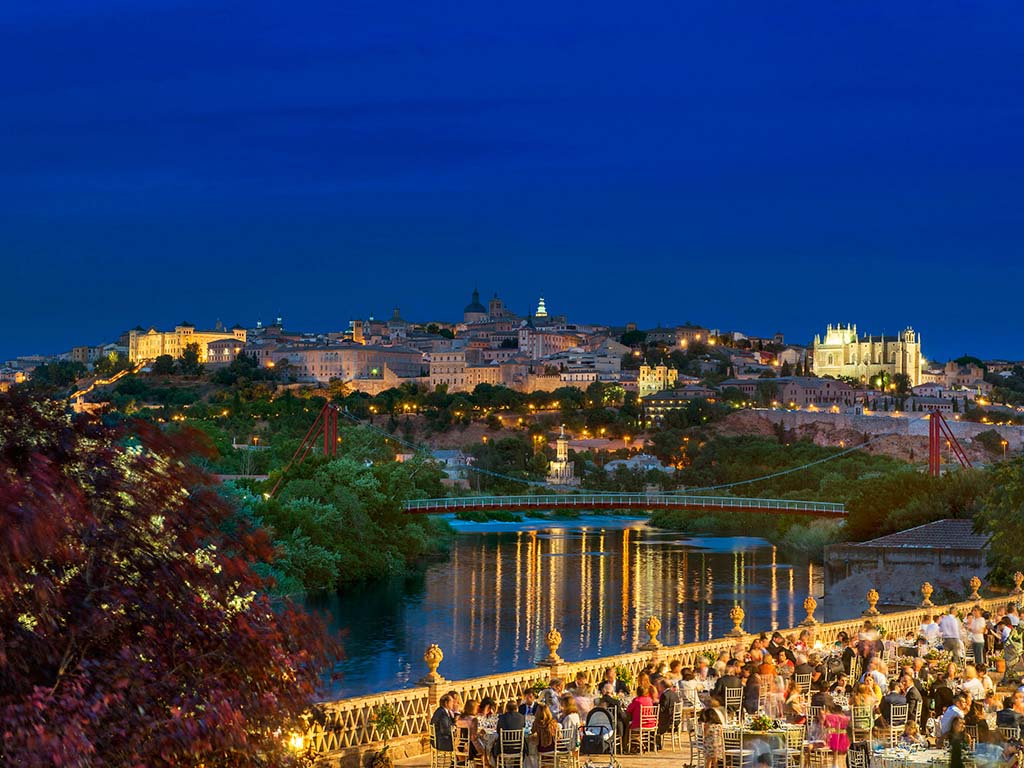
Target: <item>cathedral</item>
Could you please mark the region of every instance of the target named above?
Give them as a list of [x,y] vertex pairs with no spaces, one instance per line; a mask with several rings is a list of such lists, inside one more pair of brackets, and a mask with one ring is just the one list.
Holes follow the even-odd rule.
[[922,383],[922,372],[925,362],[921,352],[920,335],[909,327],[897,336],[858,336],[856,326],[828,325],[824,339],[816,335],[814,340],[812,361],[815,375],[852,378],[864,384],[880,373],[887,373],[891,377],[897,374],[906,374],[909,378],[911,387]]

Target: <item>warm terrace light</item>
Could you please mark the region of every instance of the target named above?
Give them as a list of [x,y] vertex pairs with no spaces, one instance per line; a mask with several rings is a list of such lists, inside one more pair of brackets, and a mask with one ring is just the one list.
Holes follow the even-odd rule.
[[294,731],[290,736],[288,742],[289,747],[299,753],[305,749],[305,738],[303,734]]

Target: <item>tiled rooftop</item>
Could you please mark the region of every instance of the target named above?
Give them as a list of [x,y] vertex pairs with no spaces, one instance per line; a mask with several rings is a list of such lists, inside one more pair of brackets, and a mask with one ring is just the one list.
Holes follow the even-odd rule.
[[936,548],[963,549],[981,549],[987,544],[988,536],[973,532],[973,521],[969,519],[944,519],[895,533],[872,540],[858,543],[852,546],[867,547]]

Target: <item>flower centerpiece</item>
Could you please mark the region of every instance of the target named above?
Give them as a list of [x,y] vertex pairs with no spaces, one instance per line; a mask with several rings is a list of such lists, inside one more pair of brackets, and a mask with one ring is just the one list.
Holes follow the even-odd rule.
[[776,721],[764,714],[757,714],[751,719],[749,729],[753,731],[767,731],[776,727]]
[[543,678],[538,678],[528,685],[531,691],[532,690],[535,696],[539,695],[541,691],[548,687],[548,682]]
[[886,638],[888,631],[884,625],[878,624],[875,627],[877,632],[880,639],[884,639]]

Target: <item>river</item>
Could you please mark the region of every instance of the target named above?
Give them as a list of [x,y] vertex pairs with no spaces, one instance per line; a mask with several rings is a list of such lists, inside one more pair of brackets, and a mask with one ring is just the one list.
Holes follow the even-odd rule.
[[[327,616],[331,628],[342,631],[346,657],[338,666],[342,678],[327,693],[329,698],[349,697],[409,687],[427,671],[421,656],[430,642],[440,644],[445,656],[438,672],[453,680],[531,667],[548,654],[543,638],[553,625],[563,636],[560,655],[569,661],[627,652],[648,641],[643,625],[649,615],[658,615],[663,625],[660,639],[668,645],[720,637],[733,627],[727,615],[736,600],[746,610],[745,628],[750,631],[794,626],[806,617],[802,605],[808,593],[820,598],[824,586],[819,565],[789,559],[762,538],[693,536],[651,528],[643,520],[596,516],[520,524],[475,524],[451,521],[458,532],[449,561],[433,564],[417,577],[350,589],[344,594],[309,599],[306,606]],[[841,618],[828,616],[819,608],[818,620]]]

